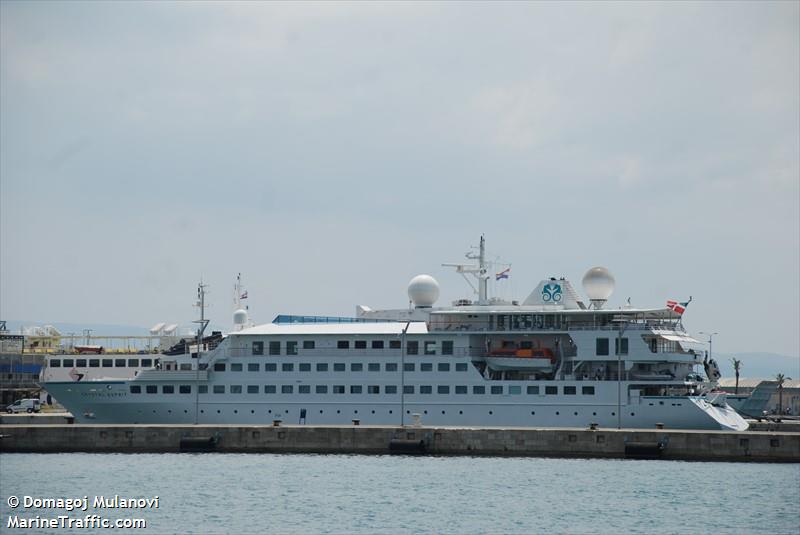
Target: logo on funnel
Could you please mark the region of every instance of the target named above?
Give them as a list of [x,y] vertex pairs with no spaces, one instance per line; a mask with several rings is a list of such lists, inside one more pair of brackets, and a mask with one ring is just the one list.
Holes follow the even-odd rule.
[[562,290],[560,284],[551,284],[553,283],[544,285],[542,292],[542,300],[545,302],[550,302],[557,303],[561,301],[562,297]]

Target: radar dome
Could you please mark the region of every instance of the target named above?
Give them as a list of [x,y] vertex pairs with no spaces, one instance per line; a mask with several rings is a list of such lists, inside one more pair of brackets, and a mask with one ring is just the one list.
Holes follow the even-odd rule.
[[432,277],[425,274],[414,277],[409,283],[408,288],[408,294],[409,298],[416,307],[430,307],[435,303],[439,296],[440,291],[438,282]]
[[614,291],[615,285],[615,279],[608,269],[604,267],[593,267],[587,271],[582,280],[584,290],[591,301],[606,301]]
[[234,312],[233,317],[233,323],[237,326],[241,326],[245,325],[248,321],[248,314],[246,310],[242,309],[239,309]]

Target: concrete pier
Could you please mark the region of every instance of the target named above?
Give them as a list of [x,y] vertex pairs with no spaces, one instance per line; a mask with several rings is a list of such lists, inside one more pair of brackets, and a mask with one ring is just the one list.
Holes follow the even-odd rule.
[[122,425],[45,425],[0,425],[0,452],[91,452],[124,453],[198,451],[236,452],[384,454],[394,452],[460,455],[655,458],[677,460],[782,462],[800,462],[800,432],[755,431],[739,432],[678,430],[534,428],[460,428],[456,427],[342,426]]

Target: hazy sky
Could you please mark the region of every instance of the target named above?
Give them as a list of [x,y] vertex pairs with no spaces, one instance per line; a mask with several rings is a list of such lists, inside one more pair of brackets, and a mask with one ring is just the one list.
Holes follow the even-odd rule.
[[612,305],[662,306],[667,298],[694,299],[684,319],[689,331],[716,331],[714,349],[799,354],[800,292],[800,2],[618,3],[316,3],[14,2],[0,3],[0,319],[150,325],[167,320],[189,325],[196,283],[201,275],[211,286],[209,315],[221,326],[230,325],[232,287],[237,272],[243,272],[253,318],[265,323],[278,313],[353,315],[355,305],[405,307],[407,281],[419,272],[434,275],[442,285],[441,303],[469,295],[466,283],[440,263],[456,261],[485,232],[491,255],[512,263],[513,295],[523,299],[542,277],[567,276],[579,288],[583,273],[595,264],[610,267],[618,282]]

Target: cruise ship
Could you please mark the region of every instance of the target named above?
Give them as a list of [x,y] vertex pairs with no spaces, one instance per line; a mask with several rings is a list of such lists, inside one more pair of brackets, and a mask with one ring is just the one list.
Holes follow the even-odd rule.
[[[503,283],[511,268],[496,272],[486,260],[484,238],[467,256],[467,263],[451,264],[473,287],[475,299],[461,299],[448,306],[436,306],[440,285],[429,275],[415,276],[408,285],[409,306],[381,311],[358,305],[354,317],[278,316],[270,323],[252,327],[245,309],[234,312],[234,329],[208,351],[197,351],[198,345],[187,345],[185,353],[161,357],[160,364],[126,380],[76,381],[45,381],[42,385],[72,413],[78,423],[143,423],[264,424],[276,422],[313,425],[362,424],[406,425],[413,422],[440,426],[575,427],[654,428],[746,430],[749,425],[727,403],[724,393],[715,390],[719,372],[700,343],[685,331],[682,320],[686,304],[670,300],[661,308],[606,307],[615,284],[607,268],[591,268],[583,278],[584,300],[565,278],[546,278],[522,301],[507,301],[488,295],[490,278]],[[202,339],[207,322],[202,316],[205,296],[202,283],[197,290],[201,316],[197,337]]]

